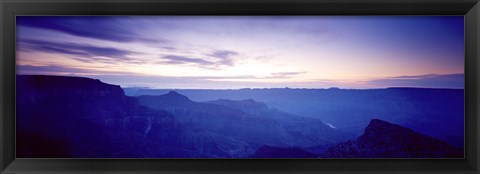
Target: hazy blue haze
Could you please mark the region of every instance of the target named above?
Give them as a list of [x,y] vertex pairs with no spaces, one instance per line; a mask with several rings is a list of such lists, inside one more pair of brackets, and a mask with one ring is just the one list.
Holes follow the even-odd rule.
[[[76,77],[50,76],[22,76],[17,76],[17,157],[90,158],[261,158],[270,157],[293,158],[356,158],[361,157],[426,158],[463,157],[463,90],[457,89],[398,88],[361,90],[327,89],[277,89],[213,90],[179,90],[157,95],[144,95],[137,97],[126,96],[120,86],[107,84],[95,79]],[[194,101],[189,98],[189,94],[198,98],[203,95],[211,97],[224,96],[207,102]],[[240,97],[248,99],[231,99]]]

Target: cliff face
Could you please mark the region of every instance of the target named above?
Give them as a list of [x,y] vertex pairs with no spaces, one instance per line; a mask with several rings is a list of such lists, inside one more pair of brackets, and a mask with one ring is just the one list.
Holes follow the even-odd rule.
[[180,124],[175,116],[163,110],[155,110],[139,105],[135,98],[127,97],[119,86],[102,83],[98,80],[76,77],[44,76],[26,76],[18,75],[17,80],[17,134],[17,157],[45,157],[45,154],[53,154],[46,157],[178,157],[187,156],[210,157],[226,155],[216,145],[207,133],[199,131],[195,132]]
[[[48,112],[57,113],[67,112],[70,114],[64,117],[73,117],[77,118],[92,117],[106,119],[115,117],[120,118],[126,115],[125,111],[132,111],[136,108],[120,108],[117,106],[126,106],[134,102],[131,98],[125,96],[120,86],[105,84],[98,80],[76,77],[50,76],[27,76],[19,75],[17,78],[17,106],[20,111],[27,111],[33,109],[41,109],[50,108]],[[49,116],[46,112],[44,116]],[[71,111],[77,111],[72,114]]]
[[48,131],[42,126],[53,127],[65,127],[80,124],[79,120],[86,120],[100,124],[114,124],[114,119],[122,119],[127,117],[133,112],[141,112],[143,110],[131,103],[135,103],[134,99],[124,96],[123,92],[119,86],[105,84],[97,80],[75,77],[47,76],[26,76],[18,75],[17,80],[17,126],[23,130],[38,131],[53,134],[63,134],[68,132]]
[[463,149],[454,148],[445,142],[416,132],[398,125],[393,124],[377,119],[373,119],[363,133],[357,140],[345,142],[332,147],[323,155],[324,157],[343,158],[425,158],[443,158],[452,157],[463,158]]
[[145,106],[158,110],[165,110],[177,116],[181,122],[189,127],[199,129],[203,129],[218,135],[231,138],[244,143],[241,144],[270,144],[283,146],[287,146],[287,139],[289,138],[287,134],[280,124],[278,124],[275,120],[262,118],[254,117],[244,112],[223,106],[209,103],[205,103],[195,102],[184,98],[186,97],[175,92],[169,92],[168,94],[157,96],[142,96],[138,97],[140,103]]
[[228,100],[225,99],[207,102],[195,102],[176,92],[172,91],[164,95],[154,96],[139,96],[138,98],[140,103],[151,108],[165,110],[177,116],[181,122],[191,127],[201,128],[218,135],[229,137],[247,143],[253,144],[253,146],[266,145],[280,147],[290,147],[295,146],[305,148],[315,152],[324,151],[320,147],[334,144],[341,142],[350,137],[347,133],[332,128],[317,119],[296,116],[273,109],[268,108],[266,104],[249,99],[240,101]]
[[[318,119],[303,117],[294,115],[275,109],[270,108],[265,103],[256,101],[252,99],[246,99],[237,101],[235,100],[222,99],[208,102],[214,104],[245,112],[250,116],[256,118],[261,118],[275,121],[277,124],[281,125],[282,130],[284,130],[289,138],[287,141],[293,146],[305,148],[312,152],[317,153],[323,152],[325,148],[334,144],[353,138],[353,136],[343,131],[329,126],[320,120]],[[276,136],[276,134],[274,133],[266,136]]]
[[[206,89],[196,90],[191,89],[177,90],[176,91],[187,96],[194,101],[211,101],[219,99],[242,100],[250,98],[264,103],[273,108],[278,108],[285,112],[295,115],[316,118],[330,124],[339,129],[345,130],[360,136],[363,132],[364,128],[369,124],[370,120],[375,118],[392,122],[421,133],[443,140],[456,147],[464,147],[464,89],[403,88],[373,89],[300,89],[272,88],[270,89],[250,89],[228,90],[210,90]],[[157,89],[138,89],[126,89],[126,93],[132,95],[159,95],[167,93],[169,90]],[[245,107],[249,102],[244,102]]]

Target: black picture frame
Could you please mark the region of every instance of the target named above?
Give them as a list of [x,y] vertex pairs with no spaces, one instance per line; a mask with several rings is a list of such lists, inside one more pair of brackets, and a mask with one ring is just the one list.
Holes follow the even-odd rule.
[[[1,52],[0,66],[0,173],[51,173],[55,172],[66,173],[85,173],[89,172],[108,173],[112,172],[133,173],[223,173],[227,172],[236,173],[343,173],[423,173],[427,172],[442,173],[479,173],[480,169],[479,120],[479,95],[480,21],[480,5],[479,0],[295,0],[206,0],[202,1],[190,0],[74,0],[0,0],[0,7],[1,17],[0,24]],[[465,159],[284,159],[275,160],[271,159],[15,159],[15,19],[15,15],[465,15],[465,21],[465,133]]]

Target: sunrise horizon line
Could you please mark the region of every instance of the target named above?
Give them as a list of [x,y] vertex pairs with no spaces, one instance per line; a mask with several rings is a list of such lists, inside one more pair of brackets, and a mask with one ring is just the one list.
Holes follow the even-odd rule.
[[[304,87],[286,86],[278,87],[280,86],[264,87],[245,87],[217,88],[213,88],[191,87],[155,87],[155,84],[151,87],[147,86],[133,85],[126,85],[115,82],[110,82],[100,78],[88,76],[68,75],[63,75],[41,74],[29,74],[17,73],[16,76],[51,76],[64,77],[85,78],[95,80],[97,80],[103,83],[118,86],[123,89],[132,88],[142,89],[159,90],[247,90],[270,89],[281,89],[304,90],[311,90],[322,89],[329,90],[327,89],[333,90],[337,89],[348,90],[358,90],[381,89],[387,89],[402,88],[425,89],[465,89],[465,86],[459,87],[446,87],[438,86],[440,87],[428,86],[418,86],[402,85],[394,86],[396,85],[381,87],[382,86],[376,87],[342,87],[341,85],[337,86],[313,87]],[[162,84],[161,82],[157,84]]]
[[257,87],[235,88],[161,88],[139,87],[133,87],[129,86],[127,87],[123,87],[120,85],[122,89],[136,89],[157,90],[168,90],[172,91],[179,90],[261,90],[278,89],[299,90],[364,90],[385,89],[440,89],[458,89],[464,90],[464,88],[455,88],[435,87],[424,87],[402,86],[381,87],[367,88],[354,88],[332,87],[320,87],[316,88],[302,87]]

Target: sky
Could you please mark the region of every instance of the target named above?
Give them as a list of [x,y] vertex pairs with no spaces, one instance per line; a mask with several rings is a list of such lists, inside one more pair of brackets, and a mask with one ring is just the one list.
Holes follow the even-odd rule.
[[402,87],[451,88],[464,88],[464,16],[16,16],[16,48],[17,74],[34,74],[88,77],[98,79],[104,82],[129,87],[165,88],[172,89],[228,89],[251,88],[327,88],[331,87],[364,89],[369,88]]

